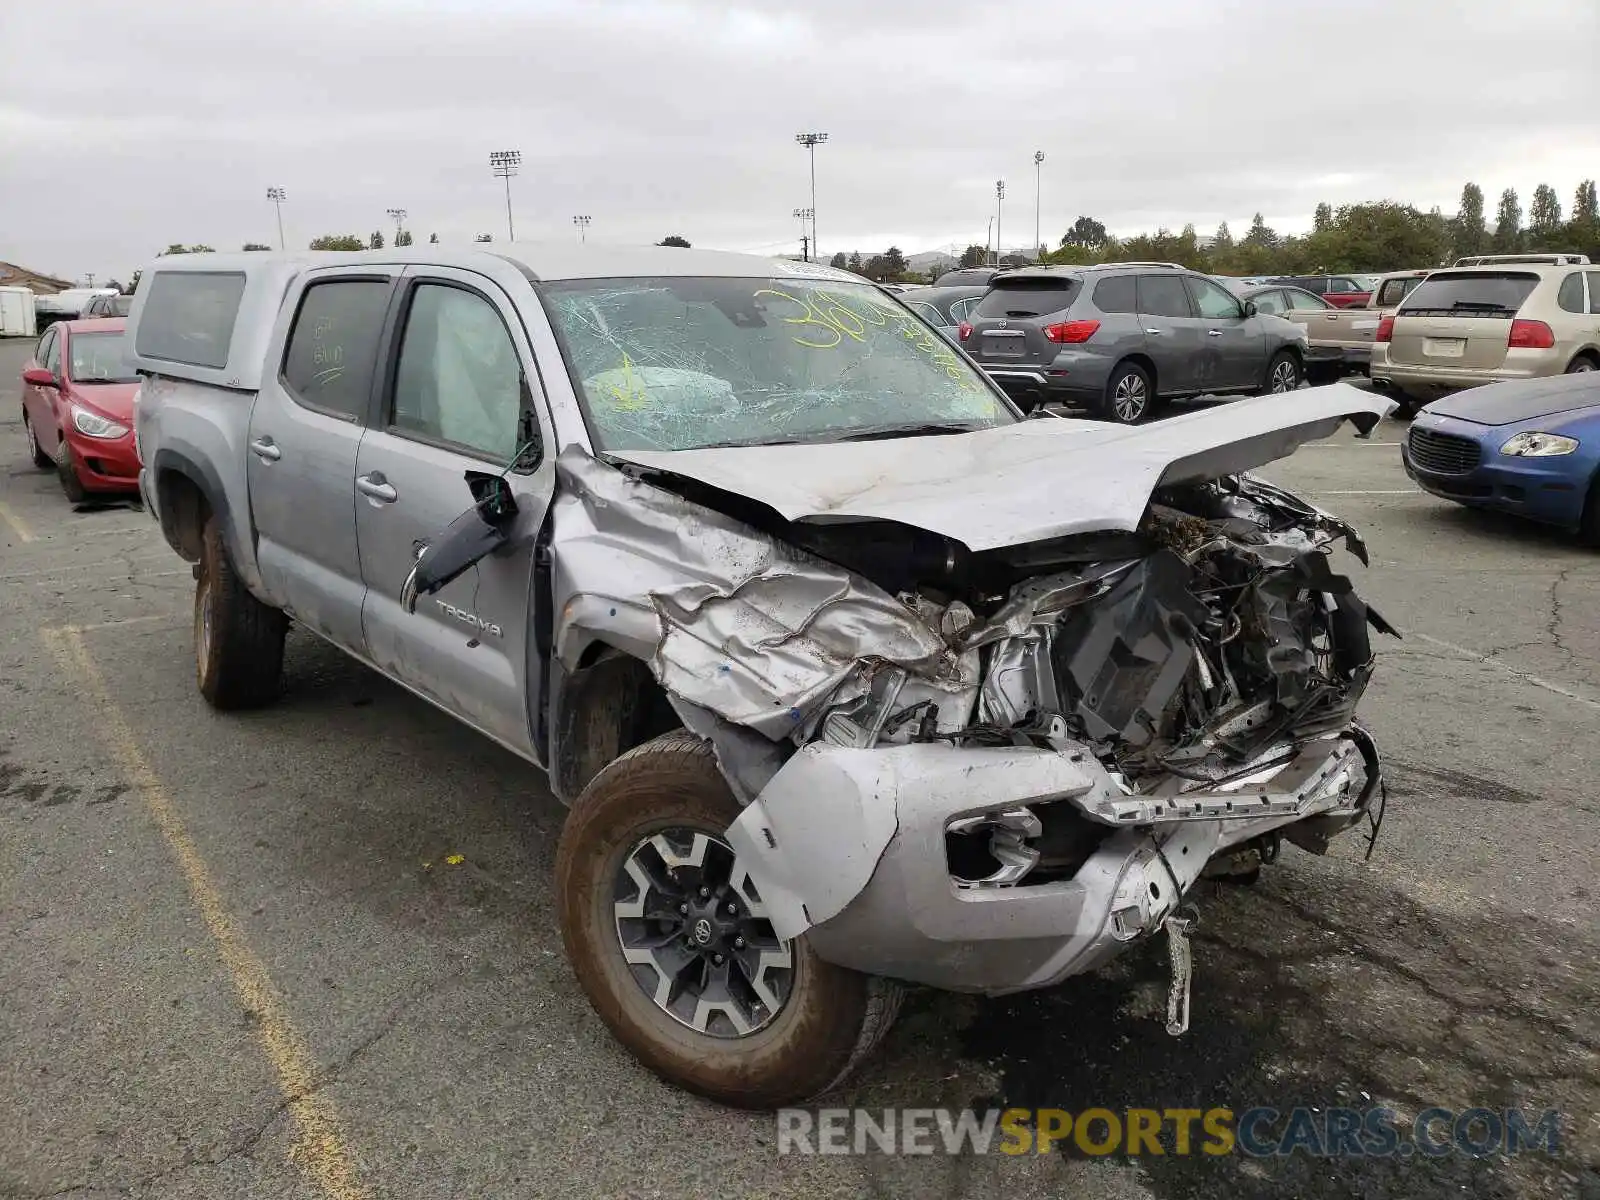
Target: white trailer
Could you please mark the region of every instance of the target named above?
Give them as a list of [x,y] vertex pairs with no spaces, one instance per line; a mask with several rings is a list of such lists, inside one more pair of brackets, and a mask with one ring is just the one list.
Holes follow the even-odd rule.
[[37,333],[37,325],[34,293],[29,289],[21,287],[0,287],[0,337],[34,337]]

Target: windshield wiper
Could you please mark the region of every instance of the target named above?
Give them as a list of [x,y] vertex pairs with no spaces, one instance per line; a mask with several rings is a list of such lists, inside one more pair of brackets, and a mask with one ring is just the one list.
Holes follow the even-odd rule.
[[926,422],[868,427],[849,431],[827,440],[832,441],[861,441],[931,435],[962,433],[992,427],[987,424],[968,422]]

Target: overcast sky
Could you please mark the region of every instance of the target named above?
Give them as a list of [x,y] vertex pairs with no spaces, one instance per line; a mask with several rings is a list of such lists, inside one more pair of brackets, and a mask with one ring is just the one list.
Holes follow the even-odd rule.
[[267,186],[285,188],[284,224],[291,247],[322,233],[393,231],[384,210],[402,206],[416,235],[465,244],[476,232],[507,233],[503,194],[486,161],[491,149],[518,148],[524,158],[512,192],[518,240],[576,237],[572,216],[591,215],[590,239],[639,243],[679,233],[698,245],[776,253],[797,251],[799,224],[790,213],[811,200],[801,130],[830,133],[816,154],[818,234],[822,253],[900,245],[907,253],[984,241],[998,177],[1008,182],[1001,223],[1007,247],[1033,242],[1036,150],[1043,150],[1042,233],[1051,245],[1081,212],[1124,234],[1192,220],[1205,233],[1226,218],[1238,233],[1257,209],[1283,231],[1308,228],[1315,203],[1390,198],[1453,212],[1463,180],[1480,182],[1492,208],[1501,188],[1554,184],[1565,209],[1580,178],[1600,176],[1600,3],[1590,0],[1177,0],[808,0],[800,5],[594,0],[281,0],[248,7],[237,0],[77,0],[64,4],[0,0],[0,259],[71,277],[122,276],[175,240],[236,250],[244,240],[278,241]]

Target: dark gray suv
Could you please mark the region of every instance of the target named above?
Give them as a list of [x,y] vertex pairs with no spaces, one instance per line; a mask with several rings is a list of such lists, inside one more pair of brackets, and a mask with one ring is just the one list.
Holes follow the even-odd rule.
[[1280,317],[1260,313],[1209,278],[1170,264],[1108,264],[1098,267],[1025,268],[998,277],[962,327],[961,345],[1024,409],[1055,401],[1084,407],[1108,419],[1131,424],[1150,417],[1162,400],[1208,394],[1284,392],[1298,388],[1304,375],[1306,336],[1304,329]]

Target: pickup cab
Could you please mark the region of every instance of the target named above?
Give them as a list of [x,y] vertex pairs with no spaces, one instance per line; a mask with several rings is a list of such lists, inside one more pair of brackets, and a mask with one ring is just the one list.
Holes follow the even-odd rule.
[[842,1079],[888,1029],[905,983],[988,994],[1052,986],[1156,936],[1170,941],[1169,1031],[1188,1026],[1187,897],[1202,876],[1252,877],[1286,842],[1322,854],[1335,834],[1380,815],[1381,760],[1354,711],[1374,668],[1369,636],[1389,628],[1327,564],[1335,542],[1365,556],[1352,527],[1246,470],[1353,421],[1366,432],[1392,405],[1350,387],[1260,398],[1138,429],[1064,419],[1025,420],[989,379],[895,297],[830,267],[703,251],[510,245],[490,251],[172,256],[147,266],[128,324],[144,499],[173,551],[195,565],[194,650],[199,693],[218,710],[269,704],[283,692],[285,635],[320,637],[523,759],[568,810],[556,857],[557,920],[575,976],[607,1026],[652,1071],[727,1104],[765,1109],[818,1095]]

